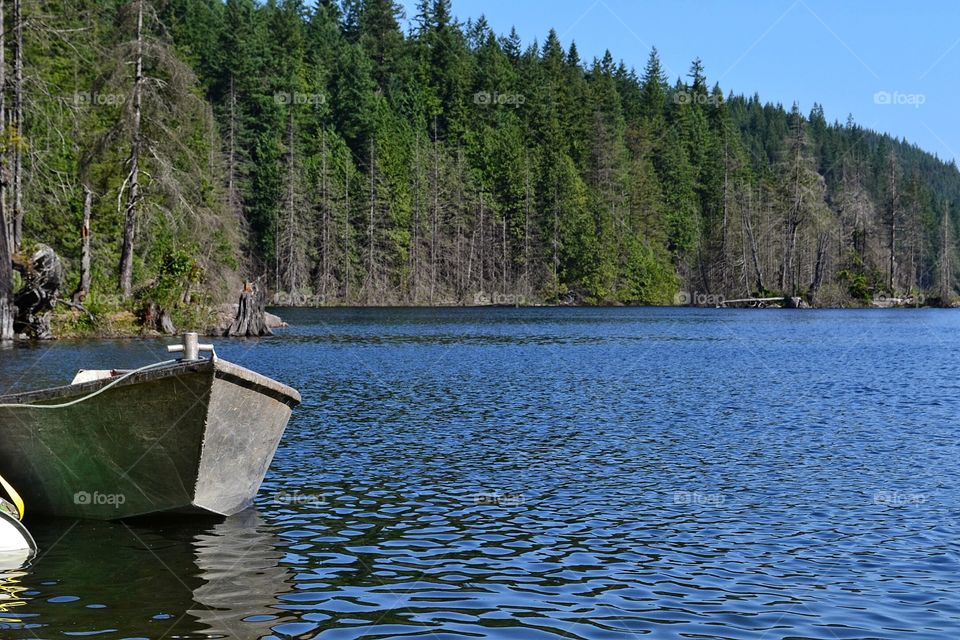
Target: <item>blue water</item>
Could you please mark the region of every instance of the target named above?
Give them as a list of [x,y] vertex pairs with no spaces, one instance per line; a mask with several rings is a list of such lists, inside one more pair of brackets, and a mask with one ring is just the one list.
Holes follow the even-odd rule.
[[[442,310],[281,310],[291,326],[269,340],[217,342],[220,355],[301,389],[305,402],[296,412],[254,510],[223,521],[121,524],[62,521],[31,522],[43,554],[28,569],[0,576],[0,638],[296,638],[596,638],[960,638],[960,458],[957,441],[960,412],[960,312],[935,310],[827,311],[652,309],[448,309]],[[0,351],[0,388],[24,389],[67,380],[78,367],[128,367],[163,358],[162,341],[66,342]]]

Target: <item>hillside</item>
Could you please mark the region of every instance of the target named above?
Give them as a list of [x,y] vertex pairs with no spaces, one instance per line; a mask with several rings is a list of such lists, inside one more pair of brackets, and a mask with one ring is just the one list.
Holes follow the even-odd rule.
[[[423,0],[407,34],[398,7],[388,0],[329,2],[226,0],[22,0],[22,48],[13,30],[5,36],[7,129],[1,199],[12,228],[14,253],[46,242],[65,260],[67,292],[81,288],[81,232],[85,192],[90,191],[92,270],[82,303],[96,315],[138,310],[149,301],[171,310],[181,325],[197,321],[197,307],[235,294],[243,277],[262,276],[278,301],[299,304],[449,304],[483,302],[663,304],[701,295],[726,298],[773,294],[801,295],[815,305],[853,304],[878,296],[922,295],[934,302],[953,298],[960,178],[957,167],[890,135],[827,120],[818,105],[810,113],[724,92],[695,59],[685,79],[667,79],[653,50],[644,70],[628,69],[611,54],[585,61],[553,32],[525,47],[519,33],[494,34],[482,18],[458,24],[447,0]],[[19,24],[9,1],[5,23]]]

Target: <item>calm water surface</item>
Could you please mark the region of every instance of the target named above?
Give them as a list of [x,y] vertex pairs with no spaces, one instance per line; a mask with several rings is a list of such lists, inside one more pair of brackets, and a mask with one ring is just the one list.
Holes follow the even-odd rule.
[[[960,638],[960,450],[960,311],[745,311],[677,309],[285,310],[292,326],[270,340],[218,342],[219,354],[299,388],[303,395],[254,510],[226,520],[116,524],[49,520],[30,522],[43,555],[25,570],[0,575],[0,638],[396,638],[837,638]],[[17,347],[0,352],[0,387],[20,390],[68,380],[78,367],[128,367],[166,358],[160,341],[108,341]]]

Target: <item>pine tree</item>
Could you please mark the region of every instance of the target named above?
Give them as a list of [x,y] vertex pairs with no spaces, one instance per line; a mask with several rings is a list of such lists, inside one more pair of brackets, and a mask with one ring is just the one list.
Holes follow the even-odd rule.
[[360,43],[372,61],[372,75],[379,93],[390,92],[392,82],[396,79],[401,63],[401,56],[403,45],[403,38],[399,25],[399,19],[402,15],[402,9],[392,0],[367,0],[363,3],[359,18]]
[[[12,252],[18,240],[50,242],[66,259],[70,288],[126,291],[131,312],[150,300],[175,301],[176,294],[160,290],[171,265],[194,261],[177,285],[180,302],[241,272],[270,273],[271,287],[332,303],[470,303],[478,292],[520,293],[530,300],[624,303],[669,303],[678,288],[721,293],[806,295],[811,302],[835,304],[921,289],[949,299],[953,289],[953,212],[960,204],[960,171],[902,140],[848,123],[829,123],[818,103],[805,115],[754,96],[725,96],[695,59],[686,77],[669,86],[655,48],[639,76],[610,51],[591,61],[554,31],[525,44],[515,30],[498,36],[483,16],[460,24],[447,0],[419,0],[410,35],[401,32],[402,12],[391,0],[194,0],[116,2],[51,0],[41,4],[7,1],[6,91],[0,93],[9,138],[0,161],[0,209]],[[10,290],[0,265],[0,304]],[[143,23],[137,39],[136,9],[143,8]]]

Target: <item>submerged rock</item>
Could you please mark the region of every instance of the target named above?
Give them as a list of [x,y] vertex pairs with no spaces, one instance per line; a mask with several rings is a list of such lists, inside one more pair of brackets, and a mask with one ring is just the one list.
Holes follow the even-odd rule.
[[290,326],[278,316],[274,314],[268,312],[264,312],[264,317],[265,323],[268,328],[280,328]]

